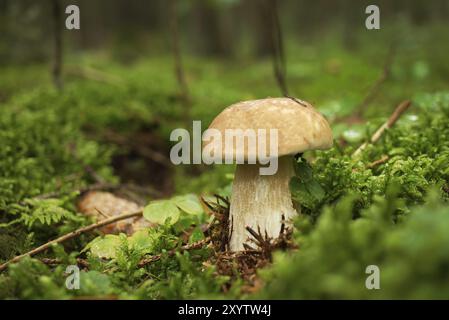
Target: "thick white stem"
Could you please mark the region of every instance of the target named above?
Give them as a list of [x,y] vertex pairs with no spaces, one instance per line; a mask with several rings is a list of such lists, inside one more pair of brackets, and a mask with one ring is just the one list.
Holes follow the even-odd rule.
[[237,165],[232,190],[230,213],[230,230],[231,236],[229,245],[231,251],[240,251],[244,249],[243,243],[252,244],[248,241],[251,237],[246,228],[247,225],[257,232],[259,227],[263,236],[266,232],[269,237],[276,238],[279,236],[282,224],[282,215],[288,224],[297,213],[293,206],[289,186],[289,182],[294,173],[292,156],[285,156],[278,159],[278,170],[276,174],[272,175],[260,175],[259,170],[260,165],[254,164],[243,164]]

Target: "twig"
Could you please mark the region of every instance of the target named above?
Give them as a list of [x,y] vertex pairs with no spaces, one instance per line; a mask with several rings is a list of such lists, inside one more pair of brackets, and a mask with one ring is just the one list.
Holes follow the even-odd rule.
[[[45,258],[41,258],[40,261],[45,264],[51,266],[58,265],[62,263],[61,259]],[[76,260],[78,265],[83,267],[84,268],[88,268],[89,266],[89,264],[87,260],[81,258],[77,258]]]
[[385,163],[389,160],[389,156],[387,155],[383,155],[381,158],[370,163],[366,166],[369,169],[373,168],[381,164]]
[[17,256],[1,265],[0,266],[0,272],[6,269],[9,264],[17,262],[23,258],[27,256],[32,256],[42,252],[49,248],[55,244],[60,243],[78,236],[83,233],[93,230],[118,221],[127,219],[132,217],[141,216],[143,211],[137,211],[139,212],[128,213],[112,217],[98,222],[78,229],[46,243],[24,254]]
[[260,227],[258,227],[258,232],[257,232],[250,227],[248,226],[246,226],[246,230],[250,233],[257,242],[261,244],[261,242],[262,244],[265,240],[262,235],[260,229]]
[[[173,256],[176,252],[180,252],[192,250],[201,248],[202,247],[206,244],[211,241],[211,237],[206,237],[205,239],[189,244],[171,250],[166,253],[170,256]],[[165,253],[162,254],[154,255],[147,258],[141,260],[138,265],[139,267],[143,267],[153,262],[160,260]]]
[[364,143],[354,152],[352,156],[355,157],[359,156],[364,149],[366,148],[369,143],[373,144],[377,142],[381,137],[385,131],[393,126],[404,112],[409,108],[411,104],[411,100],[405,100],[398,105],[392,114],[388,119],[371,137],[369,142]]
[[202,202],[210,211],[214,218],[206,227],[207,232],[208,235],[212,235],[212,242],[218,246],[220,251],[227,251],[229,240],[232,235],[233,231],[232,226],[232,217],[229,217],[229,210],[230,204],[229,199],[221,196],[215,193],[216,202],[210,202],[201,197]]
[[278,6],[277,0],[267,0],[267,4],[266,8],[267,12],[267,18],[270,24],[271,33],[270,38],[272,52],[273,58],[273,64],[274,74],[277,82],[282,94],[285,96],[289,95],[286,79],[286,66],[284,48],[281,26],[279,19]]
[[286,95],[284,96],[292,100],[302,106],[307,108],[308,106],[305,102],[295,97],[288,95]]
[[379,91],[382,84],[390,77],[392,64],[393,64],[396,51],[396,43],[391,44],[384,63],[382,71],[380,75],[377,79],[371,86],[361,103],[355,107],[355,117],[361,117],[362,113],[369,103],[375,98]]
[[107,219],[107,218],[111,217],[110,216],[103,212],[99,209],[95,207],[94,209],[102,216]]

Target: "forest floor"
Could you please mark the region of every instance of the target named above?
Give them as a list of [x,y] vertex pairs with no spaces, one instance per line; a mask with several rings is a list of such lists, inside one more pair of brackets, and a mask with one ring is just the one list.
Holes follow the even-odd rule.
[[[344,46],[330,36],[320,42],[291,45],[287,53],[287,79],[291,95],[311,102],[332,124],[336,145],[331,151],[311,153],[296,164],[299,170],[313,170],[313,179],[320,189],[318,193],[298,181],[291,186],[293,197],[303,213],[283,238],[266,242],[254,234],[259,250],[242,254],[227,254],[223,247],[234,166],[173,166],[168,159],[172,129],[186,127],[185,108],[189,109],[190,120],[201,120],[204,129],[223,108],[238,101],[280,95],[269,57],[233,59],[185,57],[185,71],[192,104],[187,108],[180,96],[170,57],[150,56],[124,64],[103,52],[67,56],[64,65],[64,88],[60,93],[52,87],[48,64],[4,66],[0,71],[0,264],[107,216],[141,211],[146,221],[136,217],[79,234],[8,266],[0,275],[0,298],[51,298],[96,297],[150,299],[238,297],[291,298],[353,298],[442,297],[449,291],[440,284],[448,279],[449,247],[448,226],[449,162],[449,68],[444,53],[448,43],[439,40],[441,25],[429,30],[419,30],[405,38],[390,51],[391,43],[383,39]],[[357,157],[353,153],[390,117],[397,106],[407,99],[411,105],[394,125]],[[371,264],[381,265],[384,291],[376,292],[364,289],[365,267]],[[72,263],[83,269],[79,291],[66,288],[66,267]],[[404,290],[416,275],[423,276],[410,290]],[[419,264],[425,257],[427,266]]]

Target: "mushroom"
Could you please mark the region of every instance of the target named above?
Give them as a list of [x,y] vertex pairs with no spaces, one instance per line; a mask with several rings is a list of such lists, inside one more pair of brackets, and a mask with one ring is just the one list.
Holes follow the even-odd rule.
[[[209,128],[221,133],[221,141],[203,139],[203,156],[206,147],[211,143],[221,151],[223,160],[229,151],[226,145],[226,129],[239,129],[240,134],[244,135],[247,129],[257,130],[262,129],[266,130],[277,129],[278,135],[278,146],[277,155],[278,165],[277,172],[272,175],[261,175],[259,169],[263,167],[258,156],[254,163],[247,163],[251,155],[250,149],[246,144],[242,151],[233,143],[232,149],[234,161],[239,153],[244,153],[245,163],[237,164],[232,189],[230,209],[229,250],[234,251],[240,251],[244,249],[244,243],[250,243],[246,226],[271,238],[276,238],[280,235],[282,224],[291,224],[291,219],[298,214],[293,205],[289,188],[289,182],[294,173],[294,155],[308,150],[329,149],[333,143],[332,131],[326,119],[308,103],[295,98],[287,98],[269,98],[236,103],[223,110],[212,122]],[[249,141],[248,136],[242,137]]]

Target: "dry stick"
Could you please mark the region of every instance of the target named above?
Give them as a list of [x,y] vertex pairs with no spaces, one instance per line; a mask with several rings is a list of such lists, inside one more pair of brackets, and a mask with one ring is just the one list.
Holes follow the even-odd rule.
[[369,103],[375,98],[379,91],[382,84],[390,77],[392,64],[393,64],[396,51],[396,45],[394,42],[390,47],[385,60],[383,67],[382,72],[377,80],[373,83],[368,92],[360,104],[355,108],[356,112],[356,116],[361,117],[362,113]]
[[[45,264],[50,266],[57,265],[61,264],[62,263],[61,259],[47,258],[44,258],[40,259],[40,261]],[[84,268],[88,268],[89,264],[85,259],[77,258],[76,260],[78,265],[84,267]]]
[[141,216],[143,211],[137,211],[139,212],[128,213],[112,217],[98,222],[78,229],[46,243],[24,254],[17,256],[1,265],[0,266],[0,272],[6,269],[9,264],[17,262],[23,258],[27,256],[32,256],[42,252],[49,248],[55,244],[60,243],[78,236],[83,233],[93,230],[118,221],[127,219],[133,217]]
[[373,144],[377,142],[381,137],[385,131],[387,129],[391,128],[397,121],[404,112],[409,108],[411,104],[411,100],[405,100],[398,105],[392,114],[388,119],[371,137],[369,142],[364,143],[354,152],[352,156],[355,157],[359,156],[364,149],[366,148],[369,143]]
[[58,90],[62,90],[63,85],[62,78],[62,28],[61,24],[62,18],[61,6],[59,0],[51,0],[52,7],[53,21],[54,43],[54,47],[52,73],[54,84]]
[[368,169],[373,168],[381,164],[385,163],[389,160],[389,156],[387,155],[383,155],[382,157],[377,160],[374,161],[370,163],[366,166]]

